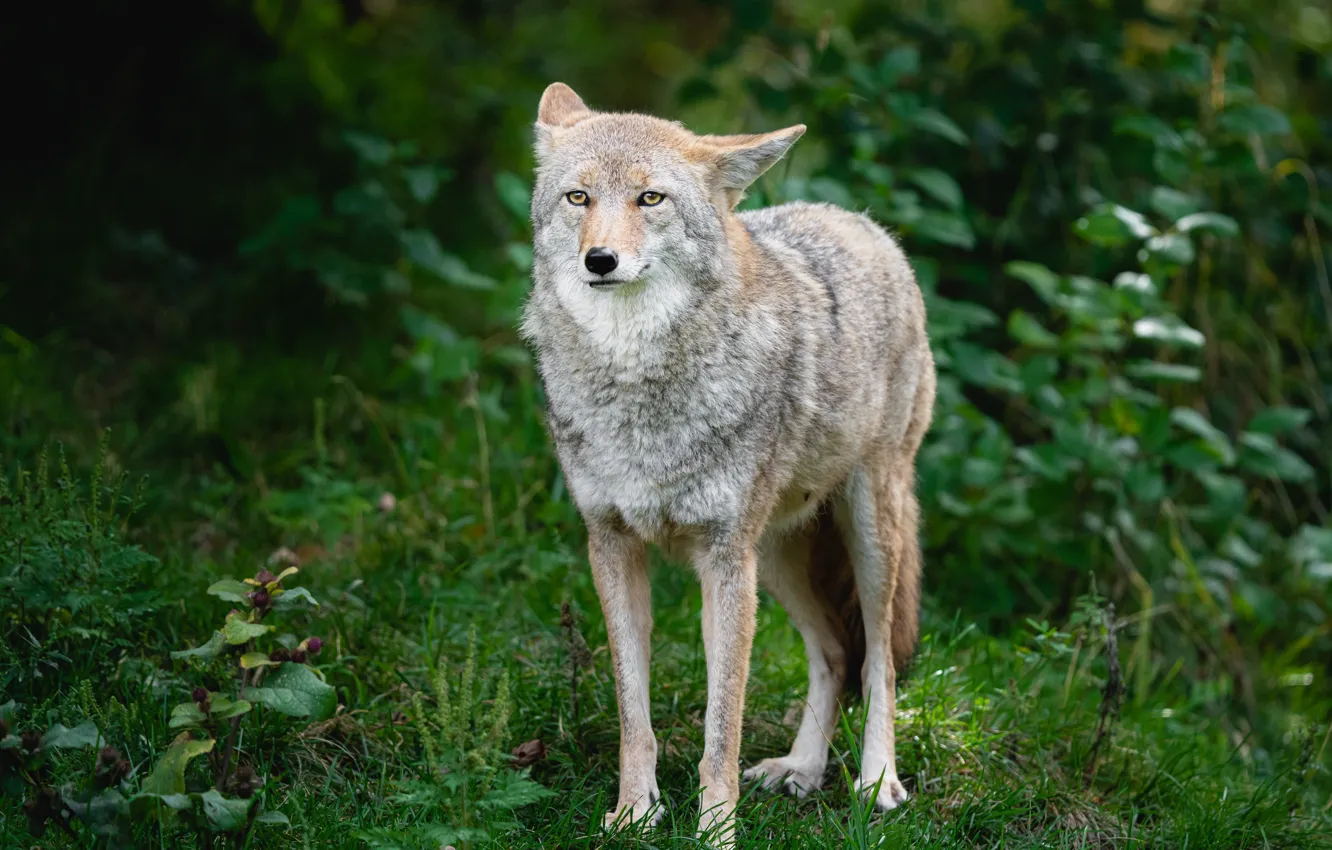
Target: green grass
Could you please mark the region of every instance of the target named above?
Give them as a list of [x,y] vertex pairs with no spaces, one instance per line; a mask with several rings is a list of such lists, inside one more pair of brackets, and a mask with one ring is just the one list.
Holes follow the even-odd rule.
[[[81,643],[51,679],[7,678],[26,715],[71,723],[91,715],[143,773],[173,737],[165,719],[198,674],[167,663],[167,651],[203,641],[228,605],[201,592],[215,578],[253,573],[278,543],[303,553],[301,580],[324,604],[294,628],[327,640],[318,664],[340,695],[341,715],[301,733],[284,720],[255,720],[243,726],[240,751],[268,781],[265,803],[290,817],[292,828],[257,827],[248,846],[563,847],[696,847],[696,786],[706,683],[697,587],[687,567],[655,565],[652,698],[666,816],[658,828],[606,837],[597,827],[616,796],[618,724],[602,619],[582,552],[581,530],[530,406],[511,410],[512,425],[483,435],[465,407],[440,426],[444,438],[414,458],[404,439],[393,447],[403,466],[383,464],[384,445],[360,434],[366,408],[335,407],[309,445],[288,453],[284,486],[243,482],[214,471],[155,482],[137,540],[161,558],[143,577],[163,599],[127,644],[100,637]],[[1261,728],[1245,720],[1229,678],[1190,682],[1169,673],[1144,678],[1131,649],[1145,619],[1130,617],[1118,631],[1125,682],[1132,683],[1091,767],[1107,670],[1100,606],[1085,599],[1062,629],[1030,621],[1005,634],[984,634],[962,613],[926,609],[921,651],[901,686],[898,721],[899,767],[912,799],[895,813],[867,812],[847,790],[856,770],[857,706],[849,704],[825,790],[804,800],[753,793],[739,806],[741,847],[1140,848],[1330,847],[1327,704],[1292,687],[1287,700],[1266,705]],[[548,750],[530,776],[551,793],[512,810],[463,800],[457,770],[430,772],[418,712],[433,713],[431,671],[443,670],[456,696],[474,630],[477,692],[469,707],[480,735],[498,709],[494,692],[502,671],[510,684],[502,749],[539,738]],[[779,608],[764,598],[753,656],[742,751],[745,764],[788,748],[805,684],[804,649]],[[28,844],[16,798],[6,795],[0,815],[4,846]],[[493,754],[474,774],[492,787],[512,781],[514,772]],[[146,846],[168,846],[181,838],[175,829],[145,826],[137,838]],[[560,620],[566,601],[590,652],[590,664]],[[87,766],[71,756],[56,771],[72,777]],[[426,424],[406,417],[392,423],[397,435]],[[141,659],[167,670],[146,684]],[[391,513],[377,507],[384,491],[397,498]],[[1171,670],[1174,660],[1152,657],[1150,670]]]

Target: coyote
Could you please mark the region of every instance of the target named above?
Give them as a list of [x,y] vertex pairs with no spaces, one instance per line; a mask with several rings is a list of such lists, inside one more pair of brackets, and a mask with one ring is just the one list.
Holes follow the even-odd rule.
[[829,205],[798,203],[736,213],[745,189],[787,152],[806,129],[803,125],[755,135],[695,135],[678,123],[639,114],[593,112],[566,84],[553,83],[541,98],[535,130],[537,170],[531,210],[534,233],[534,282],[521,329],[535,350],[548,402],[548,425],[571,494],[588,528],[590,564],[608,629],[621,724],[619,798],[605,826],[660,818],[656,743],[650,720],[648,543],[693,564],[701,584],[707,687],[699,830],[725,845],[733,844],[742,717],[760,583],[782,605],[802,636],[808,658],[808,695],[791,752],[749,767],[744,779],[802,796],[822,785],[842,689],[859,687],[867,702],[858,790],[886,811],[907,800],[896,770],[894,732],[896,671],[909,660],[917,639],[921,563],[913,461],[931,419],[936,382],[921,293],[905,255],[893,238],[868,218]]

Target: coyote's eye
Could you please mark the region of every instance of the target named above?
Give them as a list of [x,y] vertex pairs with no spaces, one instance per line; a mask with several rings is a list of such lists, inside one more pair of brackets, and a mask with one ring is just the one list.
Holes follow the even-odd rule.
[[576,206],[586,206],[589,199],[587,193],[577,190],[566,193],[566,197],[567,201]]
[[646,191],[641,194],[638,199],[639,206],[655,206],[661,203],[664,199],[664,195],[660,193],[651,191]]

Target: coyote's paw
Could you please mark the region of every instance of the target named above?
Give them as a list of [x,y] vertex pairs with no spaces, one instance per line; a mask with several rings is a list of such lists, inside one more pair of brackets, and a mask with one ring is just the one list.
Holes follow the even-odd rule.
[[824,773],[824,768],[793,760],[789,757],[765,759],[743,772],[742,777],[746,782],[759,782],[764,790],[780,790],[801,799],[822,786]]
[[908,800],[908,795],[900,780],[894,775],[884,774],[881,779],[877,776],[872,779],[864,776],[857,780],[855,787],[856,792],[868,801],[872,802],[880,811],[890,811]]
[[606,813],[602,827],[607,830],[617,830],[640,824],[648,827],[655,826],[664,817],[664,808],[659,801],[659,795],[655,790],[631,802],[621,801],[614,811]]

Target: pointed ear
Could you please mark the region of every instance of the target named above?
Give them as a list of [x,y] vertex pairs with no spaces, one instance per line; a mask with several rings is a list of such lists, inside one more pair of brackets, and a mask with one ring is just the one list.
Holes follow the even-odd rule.
[[558,81],[548,86],[540,101],[536,126],[536,149],[539,157],[544,157],[551,151],[563,131],[593,114],[579,96],[568,86]]
[[778,161],[806,130],[805,125],[796,125],[785,129],[763,134],[724,136],[705,136],[700,139],[706,146],[721,177],[722,187],[731,192],[741,192]]

